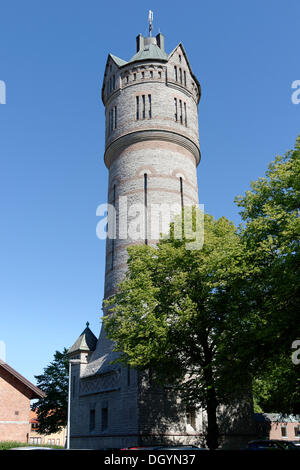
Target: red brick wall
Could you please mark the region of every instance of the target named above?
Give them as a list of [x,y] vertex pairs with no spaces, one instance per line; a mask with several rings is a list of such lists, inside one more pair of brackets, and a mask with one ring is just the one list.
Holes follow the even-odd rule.
[[30,430],[29,418],[30,412],[30,399],[27,391],[23,384],[0,367],[0,441],[17,440],[15,441],[26,442],[27,440],[27,435]]
[[[282,423],[272,422],[270,431],[270,435],[269,438],[272,439],[292,440],[297,441],[295,440],[300,440],[300,436],[295,436],[295,430],[294,432],[295,427],[296,427],[300,428],[300,423],[294,422]],[[286,437],[283,437],[281,433],[281,427],[286,427]]]

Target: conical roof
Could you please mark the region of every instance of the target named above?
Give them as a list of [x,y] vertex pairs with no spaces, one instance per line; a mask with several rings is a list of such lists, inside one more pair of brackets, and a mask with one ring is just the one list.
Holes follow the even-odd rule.
[[71,347],[68,351],[68,355],[69,354],[79,351],[94,351],[96,347],[97,342],[97,338],[96,337],[90,329],[89,327],[89,323],[87,321],[86,327],[74,344]]

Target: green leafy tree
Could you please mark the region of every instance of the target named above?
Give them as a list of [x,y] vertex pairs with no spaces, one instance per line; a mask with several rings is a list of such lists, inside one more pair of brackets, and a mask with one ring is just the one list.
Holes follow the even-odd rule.
[[174,225],[171,226],[170,237],[161,239],[156,247],[146,246],[135,246],[128,248],[129,255],[127,276],[119,286],[118,294],[105,303],[112,313],[104,318],[104,324],[108,335],[115,343],[115,350],[122,352],[118,360],[142,370],[151,369],[155,371],[156,377],[161,384],[172,383],[187,405],[199,404],[207,410],[207,444],[210,449],[218,448],[219,430],[217,415],[219,405],[233,402],[234,397],[243,396],[249,384],[248,368],[241,351],[245,346],[239,336],[239,328],[247,329],[249,321],[246,312],[243,285],[249,274],[249,268],[245,262],[244,247],[241,242],[234,224],[223,218],[216,220],[211,216],[205,214],[204,221],[205,240],[202,249],[190,250],[186,239],[179,240],[174,237]]
[[38,430],[40,434],[49,434],[57,432],[67,425],[67,420],[68,381],[68,363],[67,350],[65,347],[62,352],[56,351],[54,355],[54,360],[44,369],[44,373],[35,377],[37,380],[37,385],[41,390],[45,392],[46,396],[35,402],[32,408],[37,411],[37,418],[39,422],[39,428]]
[[299,213],[300,203],[300,135],[294,149],[289,151],[283,156],[277,156],[269,166],[265,176],[251,183],[251,189],[242,196],[237,197],[236,201],[241,210],[243,222],[241,237],[247,248],[248,262],[253,268],[251,280],[247,287],[248,300],[252,302],[252,308],[257,310],[257,318],[255,340],[249,347],[248,352],[253,355],[254,347],[257,353],[254,371],[256,376],[254,387],[256,401],[265,411],[280,412],[284,414],[300,413],[299,365],[294,364],[291,359],[293,341],[300,339],[299,318],[299,278],[300,256],[299,245],[300,223]]

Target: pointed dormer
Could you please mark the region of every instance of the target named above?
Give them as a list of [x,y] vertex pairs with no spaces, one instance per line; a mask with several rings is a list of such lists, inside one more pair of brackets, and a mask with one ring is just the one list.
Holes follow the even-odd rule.
[[88,362],[88,360],[93,351],[95,350],[97,342],[97,338],[89,328],[89,324],[87,321],[86,327],[74,344],[70,348],[67,353],[70,359],[80,359],[84,363]]

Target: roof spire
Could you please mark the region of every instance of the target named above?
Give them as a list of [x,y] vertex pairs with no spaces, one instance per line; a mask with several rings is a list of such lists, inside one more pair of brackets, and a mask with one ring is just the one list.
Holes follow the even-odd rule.
[[149,22],[149,35],[151,38],[152,34],[152,31],[153,27],[152,22],[153,24],[153,11],[149,10],[148,18]]
[[89,326],[89,322],[87,320],[86,325],[87,329]]

